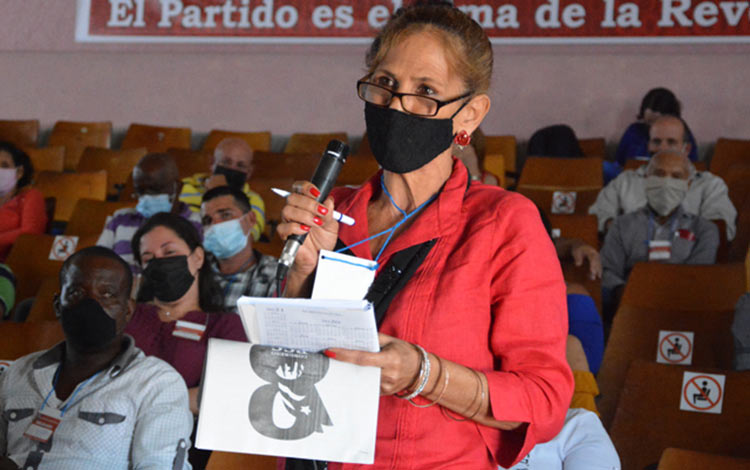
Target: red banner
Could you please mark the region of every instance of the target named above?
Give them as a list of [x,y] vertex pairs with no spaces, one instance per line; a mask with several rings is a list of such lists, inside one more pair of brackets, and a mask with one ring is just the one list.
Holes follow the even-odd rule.
[[[402,0],[78,0],[76,39],[83,42],[180,42],[225,43],[261,42],[268,43],[367,43],[400,5]],[[662,42],[750,42],[750,1],[650,0],[623,1],[619,0],[456,0],[455,5],[480,23],[494,43],[639,43]]]

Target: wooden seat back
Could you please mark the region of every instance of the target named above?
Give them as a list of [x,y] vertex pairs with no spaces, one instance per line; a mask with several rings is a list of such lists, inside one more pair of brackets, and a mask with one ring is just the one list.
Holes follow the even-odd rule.
[[149,153],[164,152],[171,148],[176,148],[189,149],[191,142],[191,132],[190,128],[182,127],[175,127],[159,126],[134,123],[129,126],[129,127],[120,148],[124,149],[145,147]]
[[59,281],[58,277],[48,277],[42,281],[36,294],[29,314],[25,321],[27,322],[50,321],[57,321],[53,304],[55,295],[59,293]]
[[96,147],[87,147],[83,152],[78,163],[77,172],[91,172],[103,170],[107,172],[107,195],[117,197],[124,187],[128,179],[131,175],[133,169],[140,159],[147,154],[146,148],[139,148],[114,150]]
[[627,305],[622,305],[615,316],[597,380],[601,394],[597,403],[603,423],[607,426],[612,422],[623,387],[629,365],[635,360],[656,361],[659,344],[659,330],[694,332],[694,339],[692,364],[696,366],[729,369],[732,364],[732,339],[730,329],[733,317],[733,309],[717,310],[680,310],[660,308],[646,308]]
[[[501,155],[503,159],[504,163],[503,171],[514,173],[517,171],[517,142],[515,136],[509,135],[495,135],[497,136],[486,135],[485,139],[486,155]],[[500,169],[489,167],[485,162],[485,169],[499,175],[496,171]]]
[[194,151],[189,149],[177,148],[169,148],[167,153],[173,157],[177,166],[180,179],[190,177],[198,173],[207,173],[210,171],[211,153],[203,151]]
[[277,457],[215,451],[213,451],[206,466],[206,470],[246,470],[250,469],[257,470],[276,470],[277,466]]
[[65,168],[65,148],[61,146],[56,146],[54,147],[48,147],[38,148],[26,147],[23,149],[29,156],[33,165],[34,171],[44,171],[63,172]]
[[112,123],[108,121],[102,122],[85,122],[57,121],[54,126],[48,140],[48,145],[63,146],[65,149],[65,170],[76,170],[81,157],[87,147],[110,148],[111,144]]
[[0,336],[3,340],[0,344],[0,360],[15,360],[21,357],[37,351],[45,350],[64,340],[64,336],[61,325],[58,321],[43,321],[41,322],[6,322],[0,323]]
[[696,311],[718,311],[733,310],[735,302],[745,290],[745,271],[743,263],[735,263],[712,265],[694,265],[655,263],[637,263],[631,272],[620,305],[654,309]]
[[334,139],[347,143],[348,139],[346,132],[335,132],[331,133],[295,133],[291,135],[284,149],[284,153],[298,154],[303,153],[322,154],[325,150],[329,142]]
[[[664,450],[669,447],[689,448],[696,451],[728,455],[733,457],[750,458],[749,436],[750,432],[750,376],[747,372],[724,371],[717,369],[673,366],[639,361],[635,361],[630,366],[610,434],[622,462],[622,470],[641,470],[658,462]],[[694,372],[724,374],[726,378],[722,411],[720,415],[679,410],[682,393],[683,375],[686,370]]]
[[607,154],[606,149],[606,140],[602,137],[597,138],[577,139],[582,152],[585,157],[594,157],[604,159],[606,159]]
[[658,470],[705,470],[710,469],[733,470],[750,470],[750,459],[732,457],[676,448],[668,448],[664,450],[659,461]]
[[715,145],[712,158],[710,162],[710,171],[726,180],[731,174],[731,168],[737,164],[750,164],[750,139],[741,139],[719,138]]
[[243,140],[255,151],[263,151],[267,152],[271,150],[271,131],[253,132],[246,132],[217,130],[210,131],[200,150],[212,154],[218,143],[227,138],[238,138]]
[[135,207],[136,200],[124,201],[103,201],[88,199],[79,199],[76,204],[70,219],[65,229],[65,235],[77,235],[80,237],[97,236],[101,234],[107,217],[111,215],[117,210],[128,207]]
[[0,141],[6,141],[11,143],[18,147],[36,147],[38,144],[39,129],[40,127],[39,120],[34,119],[32,120],[0,120]]
[[67,173],[47,172],[43,171],[38,173],[35,179],[34,187],[40,190],[45,197],[54,197],[56,201],[54,220],[63,221],[69,221],[76,203],[79,199],[86,198],[95,199],[103,201],[106,199],[107,183],[107,171],[102,171]]

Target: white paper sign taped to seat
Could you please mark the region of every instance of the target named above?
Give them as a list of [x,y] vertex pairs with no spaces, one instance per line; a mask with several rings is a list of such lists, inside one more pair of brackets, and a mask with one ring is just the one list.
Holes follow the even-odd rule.
[[357,257],[325,250],[320,251],[312,295],[312,299],[363,299],[367,293],[375,277],[375,272],[377,265],[375,261],[363,259]]

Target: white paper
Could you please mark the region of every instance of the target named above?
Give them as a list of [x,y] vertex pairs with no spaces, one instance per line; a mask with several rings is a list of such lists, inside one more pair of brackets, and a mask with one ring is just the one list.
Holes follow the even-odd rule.
[[247,336],[251,343],[283,347],[315,352],[334,347],[374,352],[380,351],[373,307],[369,302],[362,300],[327,300],[267,298],[242,296],[237,303],[238,309]]
[[726,376],[721,374],[713,374],[690,372],[684,372],[681,393],[680,410],[717,414],[721,414],[725,389],[725,382]]
[[376,262],[340,253],[324,250],[320,250],[312,296],[313,299],[363,299],[367,293],[375,277]]
[[366,464],[372,464],[374,459],[380,380],[380,369],[371,367],[363,367],[330,359],[325,355],[210,338],[208,348],[196,440],[197,448],[225,451]]

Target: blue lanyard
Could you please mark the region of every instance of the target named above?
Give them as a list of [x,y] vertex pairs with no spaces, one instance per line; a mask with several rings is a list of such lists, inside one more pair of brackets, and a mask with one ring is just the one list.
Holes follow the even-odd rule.
[[[653,214],[649,209],[649,213],[648,230],[646,243],[647,247],[652,240],[655,235],[655,219]],[[678,221],[679,223],[679,214],[675,213],[670,220],[670,230],[671,238],[673,238],[676,232]]]
[[[393,237],[397,229],[418,213],[429,204],[437,197],[438,193],[435,194],[411,212],[408,213],[398,206],[384,183],[384,175],[381,173],[380,183],[382,189],[389,199],[392,205],[399,211],[403,218],[391,228],[384,230],[365,239],[337,250],[336,253],[340,253],[388,233],[388,237],[375,258],[376,263]],[[377,264],[371,269],[376,270],[378,266]],[[346,262],[349,264],[357,265],[357,264]],[[338,261],[345,262],[342,260],[335,260]]]
[[[83,383],[76,388],[61,410],[61,416],[62,418],[69,407],[73,402],[77,393],[97,377],[102,371],[99,371],[88,379]],[[62,366],[61,364],[57,369],[53,380],[53,384],[52,388],[45,398],[41,407],[40,412],[44,409],[50,397],[55,390],[59,377],[59,373]]]

